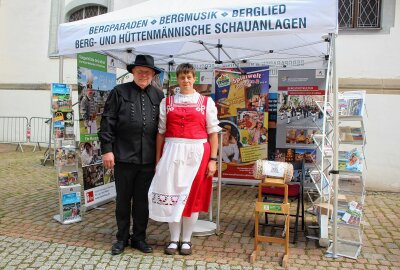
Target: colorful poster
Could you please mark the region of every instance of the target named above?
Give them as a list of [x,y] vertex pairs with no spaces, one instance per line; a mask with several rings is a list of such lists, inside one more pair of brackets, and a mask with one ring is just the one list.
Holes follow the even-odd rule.
[[315,135],[320,133],[319,129],[323,123],[323,114],[318,104],[323,104],[324,100],[325,90],[326,70],[322,69],[307,69],[303,70],[280,70],[278,73],[278,88],[276,141],[275,160],[290,162],[293,161],[299,161],[304,159],[306,163],[312,163],[316,161],[316,144],[313,138]]
[[268,120],[269,122],[268,109],[269,75],[268,67],[258,67],[256,68],[244,68],[239,71],[234,69],[226,69],[215,71],[215,100],[220,121],[220,125],[223,129],[222,148],[222,178],[247,179],[253,179],[253,166],[255,161],[259,159],[267,159],[268,155]]
[[79,149],[82,163],[83,171],[84,195],[86,207],[99,204],[115,197],[115,187],[113,177],[108,177],[107,182],[105,180],[106,172],[109,176],[113,172],[105,170],[102,164],[100,145],[97,133],[100,126],[101,115],[103,111],[105,103],[110,92],[116,84],[116,75],[115,60],[108,56],[97,53],[91,52],[89,53],[82,53],[77,55],[78,83],[79,105],[80,141]]

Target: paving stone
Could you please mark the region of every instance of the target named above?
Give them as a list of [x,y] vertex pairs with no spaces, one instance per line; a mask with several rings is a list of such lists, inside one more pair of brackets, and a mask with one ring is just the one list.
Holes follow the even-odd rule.
[[[58,211],[58,192],[55,186],[57,176],[53,166],[40,166],[40,158],[44,155],[41,151],[31,152],[32,148],[27,147],[23,153],[15,151],[14,145],[0,145],[0,269],[142,269],[284,269],[279,266],[283,251],[283,247],[279,245],[262,244],[260,256],[253,265],[249,262],[254,240],[252,236],[254,204],[257,188],[249,186],[236,186],[224,185],[222,188],[220,216],[220,235],[215,235],[192,238],[194,254],[190,256],[167,256],[163,254],[164,243],[169,239],[168,225],[149,220],[148,241],[156,251],[148,255],[129,248],[123,254],[116,256],[110,255],[110,247],[115,240],[116,226],[114,215],[115,203],[111,202],[103,206],[101,211],[95,210],[85,212],[82,222],[63,226],[52,218]],[[400,269],[400,232],[397,227],[400,222],[400,196],[394,193],[376,192],[367,192],[364,217],[364,245],[358,260],[340,257],[336,259],[325,258],[325,248],[319,247],[317,241],[306,240],[304,232],[300,232],[297,244],[290,244],[289,269],[309,269],[318,270],[339,269]],[[317,219],[311,215],[306,218],[306,226]],[[204,219],[209,217],[203,213],[199,216]]]

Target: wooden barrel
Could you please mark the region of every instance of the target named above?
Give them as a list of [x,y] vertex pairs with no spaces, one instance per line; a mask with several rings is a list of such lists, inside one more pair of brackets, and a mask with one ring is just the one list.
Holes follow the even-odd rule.
[[253,175],[255,179],[258,179],[263,180],[267,177],[279,179],[281,179],[286,183],[291,181],[293,176],[293,165],[290,163],[273,161],[265,160],[257,160],[254,166],[254,171]]

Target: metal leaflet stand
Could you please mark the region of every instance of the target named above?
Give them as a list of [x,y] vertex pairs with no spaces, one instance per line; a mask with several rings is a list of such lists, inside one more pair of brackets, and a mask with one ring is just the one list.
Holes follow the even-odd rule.
[[[66,218],[66,212],[72,210],[68,208],[66,210],[63,206],[70,204],[75,204],[80,210],[81,200],[81,184],[75,184],[73,185],[68,185],[64,186],[60,184],[58,188],[59,198],[59,214],[54,215],[53,218],[59,222],[63,224],[69,224],[81,221],[82,219],[81,214],[77,213],[71,217]],[[60,177],[61,172],[65,173],[69,173],[78,172],[77,150],[74,144],[76,138],[67,140],[54,138],[54,149],[61,148],[71,149],[70,151],[75,152],[75,160],[73,164],[67,164],[63,165],[57,164],[57,159],[54,155],[54,164],[56,168],[57,172],[57,177]]]
[[[216,218],[214,223],[213,220],[213,193],[211,196],[211,200],[209,212],[209,220],[202,220],[198,219],[195,225],[193,232],[193,236],[206,236],[214,234],[219,235],[220,231],[219,219],[220,211],[221,186],[222,172],[222,155],[220,154],[218,156],[218,175],[216,184],[217,190],[217,201]],[[218,153],[223,153],[222,152],[222,136],[223,132],[221,130],[218,134],[218,141],[219,139],[218,148]],[[213,188],[215,187],[214,182],[214,177],[213,180]]]
[[[76,197],[78,197],[79,205],[81,205],[81,187],[80,183],[75,185],[62,187],[63,186],[58,186],[59,200],[59,214],[53,215],[53,219],[63,224],[69,224],[82,221],[81,215],[79,213],[76,217],[69,219],[64,219],[63,212],[64,211],[63,206],[63,194],[70,193],[77,193]],[[54,135],[53,131],[54,125],[52,117],[51,119],[50,126],[49,147],[47,155],[43,162],[43,166],[45,164],[46,160],[50,155],[51,147],[51,135]],[[63,83],[63,72],[64,58],[63,56],[59,56],[59,83]],[[63,140],[60,140],[58,143],[56,138],[54,138],[53,153],[53,162],[56,167],[56,162],[55,151],[56,147],[62,147],[63,143]],[[77,157],[76,155],[75,168],[78,172]],[[72,99],[72,89],[70,89],[70,95]],[[75,139],[73,139],[73,145],[75,148]],[[57,168],[57,175],[60,171],[60,168]],[[60,17],[62,13],[60,10]]]

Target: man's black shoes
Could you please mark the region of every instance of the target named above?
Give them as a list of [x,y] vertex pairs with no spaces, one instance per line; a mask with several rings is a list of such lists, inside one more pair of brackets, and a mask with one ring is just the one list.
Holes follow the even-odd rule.
[[124,249],[127,245],[128,244],[124,241],[118,241],[112,245],[111,255],[112,253],[112,255],[116,255],[121,254],[124,250]]
[[140,241],[131,241],[131,247],[140,251],[144,253],[149,253],[153,252],[153,250],[151,246],[149,245],[144,241],[138,240]]
[[[153,251],[152,247],[148,245],[145,241],[131,241],[131,247],[140,251],[144,253],[149,253],[153,252]],[[124,252],[125,247],[129,245],[128,244],[126,241],[118,241],[112,245],[111,254],[113,255],[117,255],[122,253],[123,252]]]

